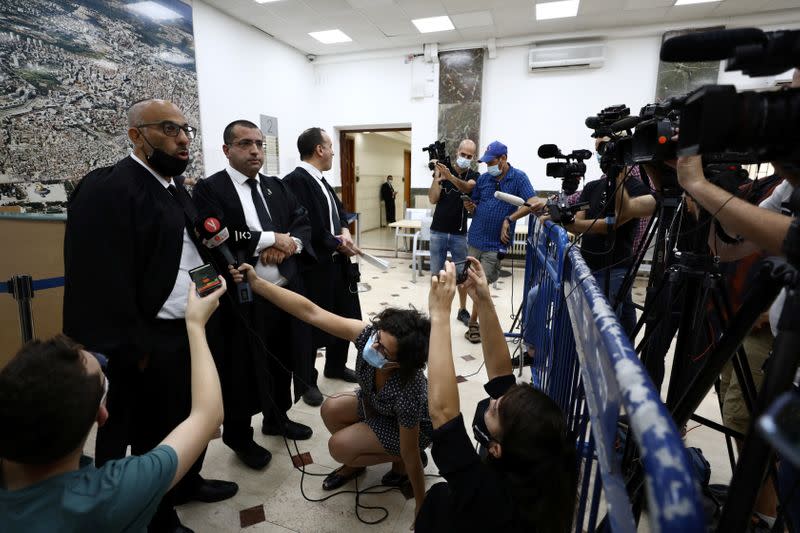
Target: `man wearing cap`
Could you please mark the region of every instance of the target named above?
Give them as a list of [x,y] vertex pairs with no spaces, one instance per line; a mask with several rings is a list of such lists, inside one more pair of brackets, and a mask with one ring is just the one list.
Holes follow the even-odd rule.
[[[487,172],[480,175],[471,195],[471,201],[465,201],[465,206],[473,215],[473,220],[468,232],[468,255],[474,257],[480,261],[489,283],[494,283],[499,276],[500,260],[512,245],[516,220],[543,207],[547,201],[537,197],[528,177],[524,172],[511,166],[508,162],[507,147],[499,141],[493,141],[488,147],[479,161],[487,164]],[[465,337],[472,343],[476,344],[480,342],[477,308],[474,304]],[[499,191],[525,199],[531,208],[523,206],[517,208],[506,202],[496,199],[493,194]]]

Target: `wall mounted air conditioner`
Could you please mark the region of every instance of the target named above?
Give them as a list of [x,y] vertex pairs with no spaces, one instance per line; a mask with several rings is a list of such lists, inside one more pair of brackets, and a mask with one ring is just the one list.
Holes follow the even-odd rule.
[[580,41],[576,42],[548,43],[532,45],[529,51],[529,72],[539,72],[558,69],[599,68],[604,64],[605,56],[605,44],[601,41]]

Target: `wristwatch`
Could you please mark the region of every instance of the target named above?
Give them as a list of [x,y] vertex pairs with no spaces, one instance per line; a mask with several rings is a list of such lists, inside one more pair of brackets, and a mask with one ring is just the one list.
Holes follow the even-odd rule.
[[509,217],[511,216],[506,216],[505,219],[509,224],[510,226],[513,222],[511,218]]
[[614,216],[608,216],[606,217],[605,218],[605,222],[608,226],[612,226],[615,225],[616,221],[616,217]]

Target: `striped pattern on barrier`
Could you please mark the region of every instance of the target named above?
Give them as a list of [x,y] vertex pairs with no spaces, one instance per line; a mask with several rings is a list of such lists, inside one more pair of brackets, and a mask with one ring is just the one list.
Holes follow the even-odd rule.
[[[548,222],[544,228],[533,220],[529,234],[526,273],[525,335],[526,342],[534,346],[533,381],[558,403],[567,415],[569,428],[575,436],[578,453],[579,496],[575,525],[575,532],[593,532],[606,527],[614,532],[636,532],[637,516],[626,489],[637,482],[643,483],[647,498],[646,519],[652,532],[705,532],[705,523],[698,489],[691,475],[691,467],[676,427],[620,325],[576,247],[569,247],[565,230]],[[641,471],[633,471],[622,458],[625,451],[642,466]],[[632,448],[625,450],[626,436],[630,436]],[[627,433],[620,429],[623,424],[630,429]]]

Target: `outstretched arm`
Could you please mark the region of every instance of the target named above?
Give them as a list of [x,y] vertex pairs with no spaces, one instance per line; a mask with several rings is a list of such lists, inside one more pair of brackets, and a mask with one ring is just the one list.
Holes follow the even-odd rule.
[[240,282],[246,276],[254,292],[295,317],[324,331],[339,338],[354,341],[368,324],[359,320],[342,317],[325,310],[303,296],[266,281],[258,276],[250,265],[245,263],[237,270],[229,265],[229,271],[236,283]]
[[431,277],[431,286],[429,294],[429,309],[431,320],[431,330],[429,344],[428,367],[428,397],[429,411],[434,429],[439,428],[460,413],[460,403],[452,354],[450,320],[451,308],[456,286],[455,279],[455,266],[448,260],[445,264],[445,271]]
[[488,377],[490,380],[496,377],[511,374],[512,370],[510,352],[491,297],[486,276],[479,261],[473,257],[468,257],[470,268],[465,286],[471,298],[478,307],[478,311],[481,342]]

